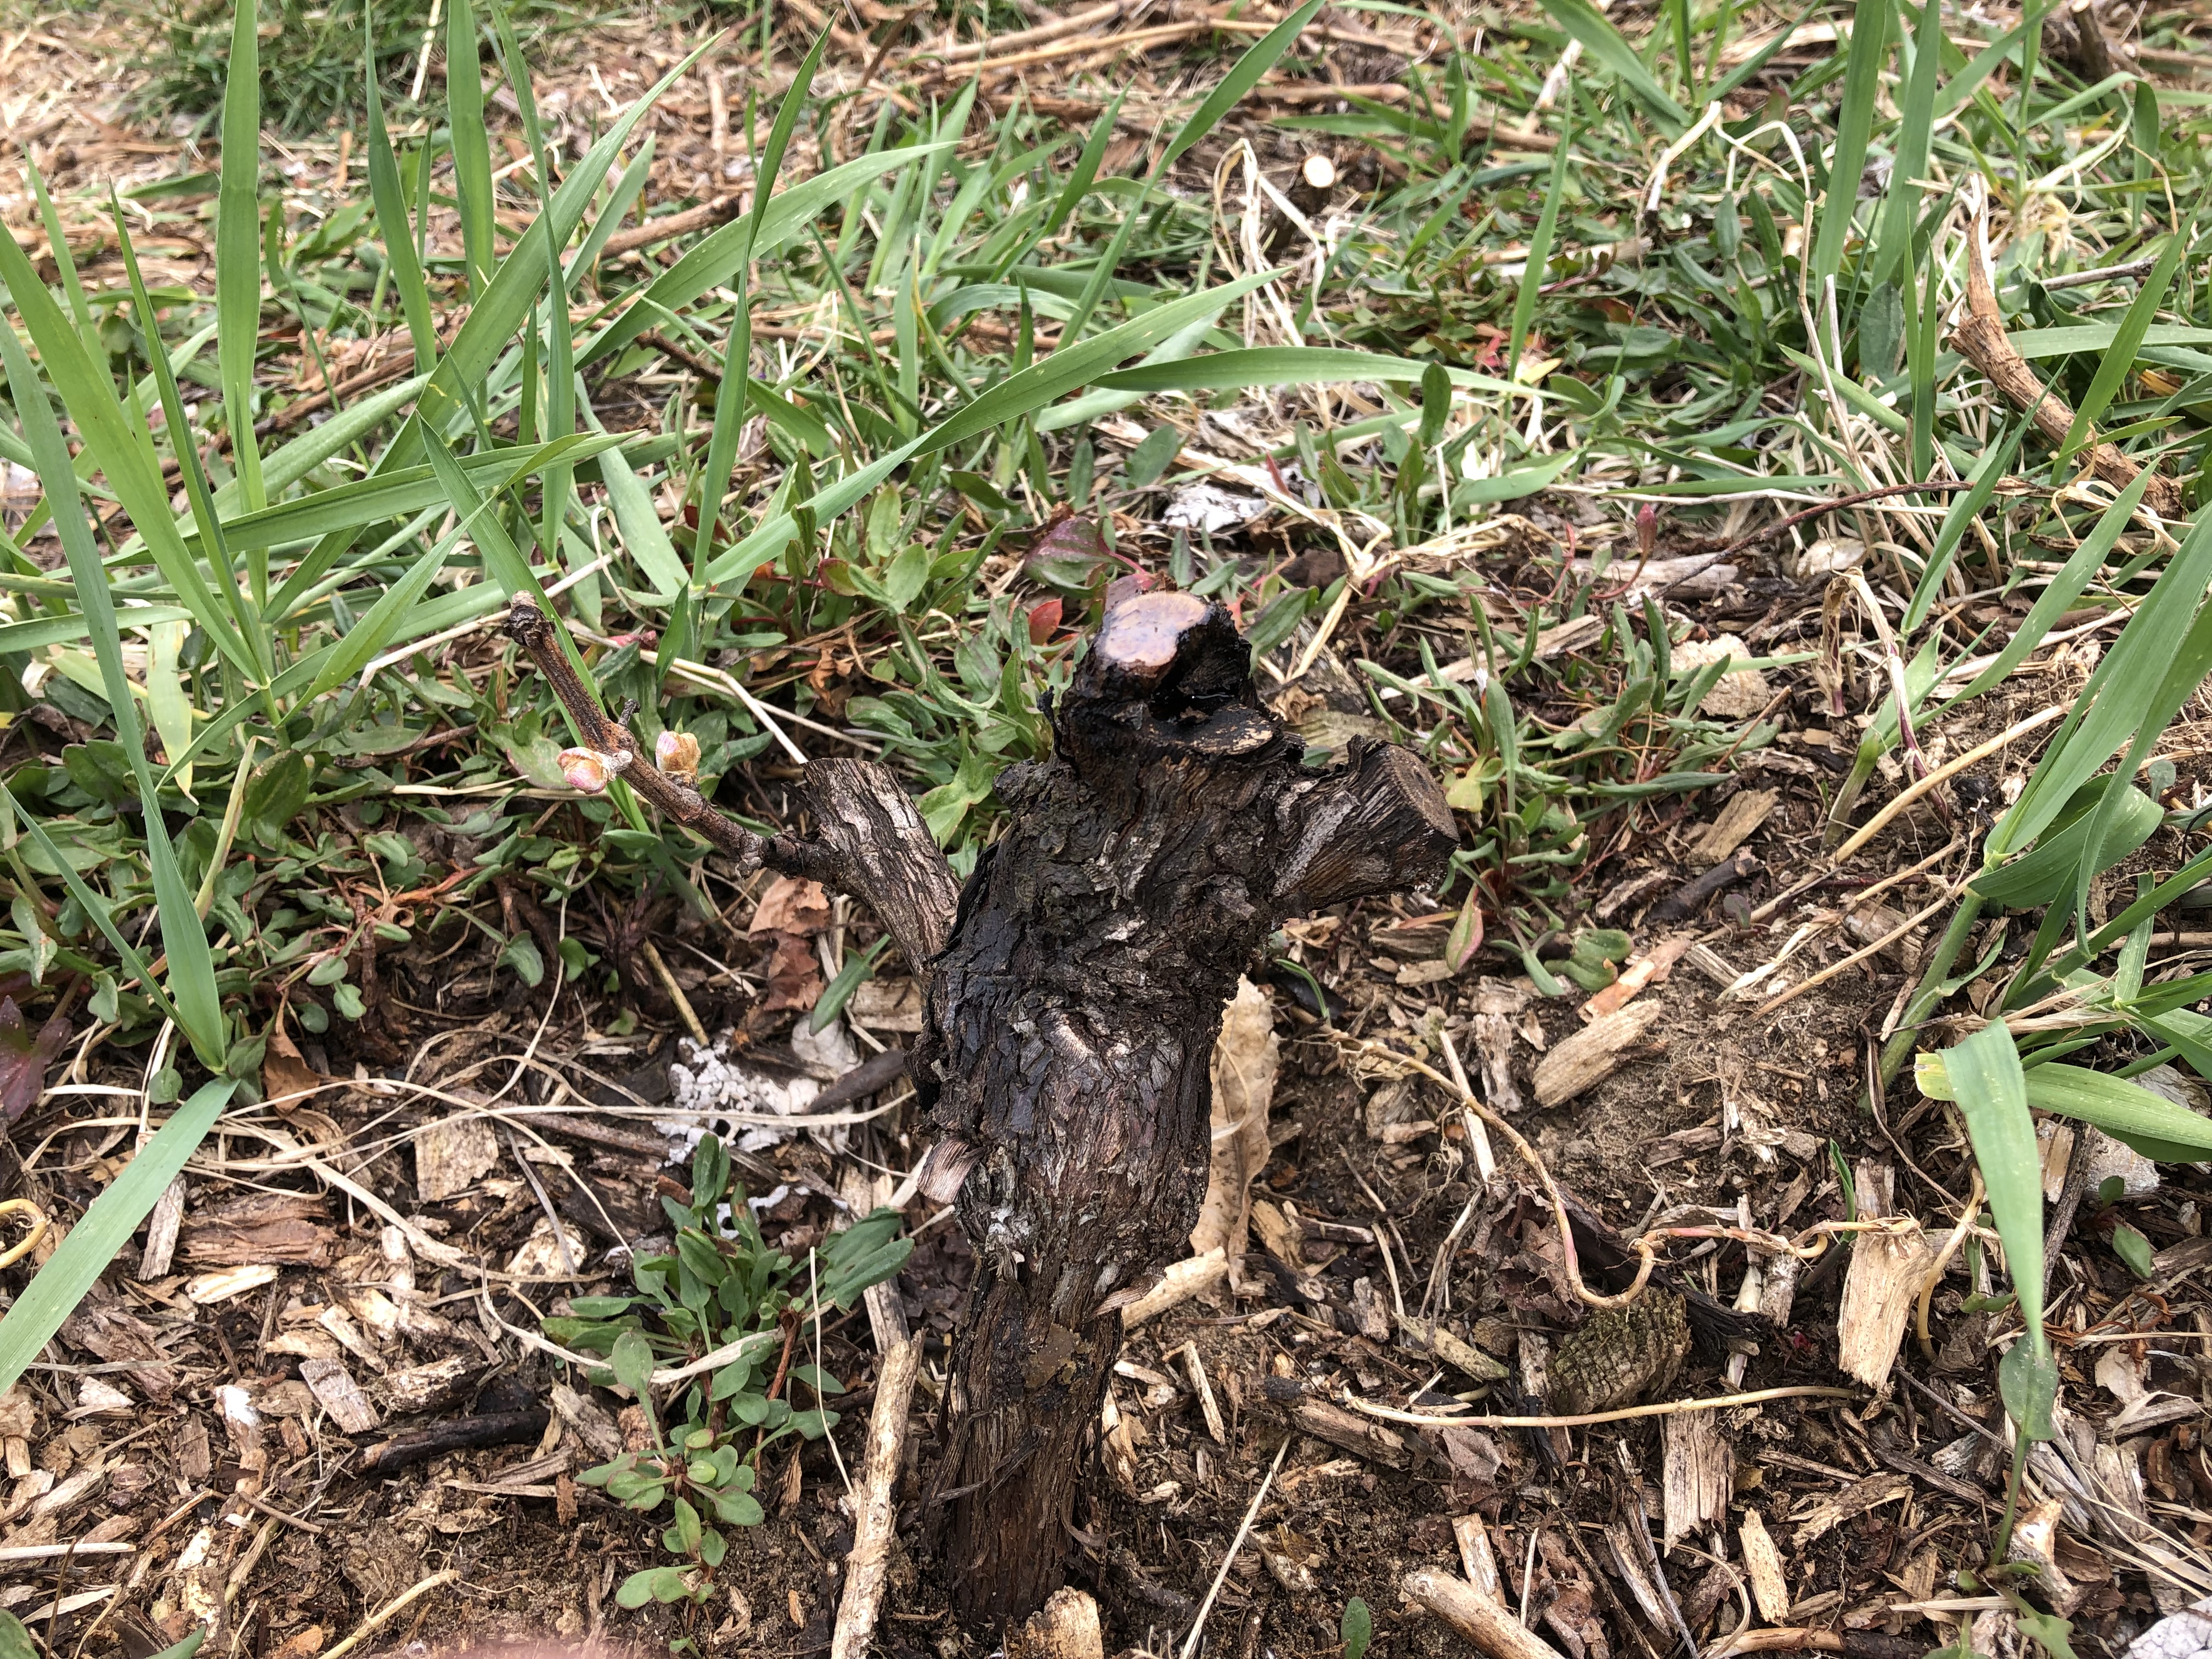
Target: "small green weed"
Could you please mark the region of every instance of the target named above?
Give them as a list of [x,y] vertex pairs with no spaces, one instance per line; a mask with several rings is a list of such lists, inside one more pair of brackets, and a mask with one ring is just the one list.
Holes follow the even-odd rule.
[[[638,1259],[633,1271],[641,1296],[575,1298],[571,1316],[547,1319],[544,1329],[556,1342],[609,1359],[592,1380],[629,1389],[644,1409],[653,1440],[650,1451],[628,1452],[580,1477],[641,1516],[670,1506],[662,1546],[684,1565],[652,1567],[631,1575],[617,1590],[622,1607],[708,1600],[727,1545],[720,1528],[758,1525],[764,1515],[754,1492],[763,1451],[784,1438],[821,1439],[839,1419],[821,1402],[845,1389],[816,1364],[793,1362],[823,1312],[849,1307],[866,1288],[896,1273],[912,1250],[894,1211],[881,1209],[829,1239],[802,1262],[767,1246],[720,1141],[708,1136],[694,1155],[690,1202],[662,1200],[675,1231],[672,1254]],[[653,1378],[663,1365],[681,1373],[682,1391],[664,1413],[653,1405]],[[794,1411],[785,1391],[793,1384],[807,1387],[818,1403]]]

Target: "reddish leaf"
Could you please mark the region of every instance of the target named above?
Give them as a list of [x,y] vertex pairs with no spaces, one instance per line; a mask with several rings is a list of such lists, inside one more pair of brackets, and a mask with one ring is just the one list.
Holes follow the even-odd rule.
[[1027,613],[1028,633],[1032,643],[1040,646],[1047,642],[1060,625],[1063,613],[1063,603],[1059,598],[1055,597],[1040,602],[1031,607]]
[[1100,566],[1110,557],[1103,536],[1094,520],[1074,516],[1063,506],[1041,530],[1023,559],[1025,574],[1062,586],[1079,589],[1089,586]]
[[65,1016],[58,1012],[33,1034],[13,996],[0,998],[0,1121],[13,1123],[43,1093],[47,1067],[71,1035],[72,1028]]
[[1462,971],[1481,949],[1485,936],[1484,917],[1475,894],[1471,892],[1452,928],[1446,944],[1444,960],[1455,974]]

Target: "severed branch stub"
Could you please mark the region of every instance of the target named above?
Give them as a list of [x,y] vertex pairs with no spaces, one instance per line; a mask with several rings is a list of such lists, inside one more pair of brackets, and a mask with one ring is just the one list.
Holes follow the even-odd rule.
[[747,871],[761,867],[818,880],[869,904],[918,974],[944,945],[958,897],[950,866],[894,774],[877,762],[839,759],[811,763],[803,787],[816,823],[808,836],[761,836],[720,812],[695,787],[698,746],[688,734],[663,732],[652,760],[641,754],[625,724],[607,715],[565,653],[552,623],[527,596],[516,596],[506,627],[544,676],[584,741],[562,753],[561,765],[570,784],[586,793],[602,793],[617,775],[664,815],[694,830]]
[[644,798],[744,864],[811,876],[869,903],[928,984],[925,1025],[908,1069],[939,1135],[921,1170],[923,1190],[957,1209],[979,1265],[951,1359],[939,1454],[927,1489],[956,1610],[965,1621],[1001,1629],[1041,1606],[1065,1577],[1073,1500],[1121,1339],[1123,1314],[1181,1254],[1201,1204],[1209,1163],[1209,1060],[1237,978],[1282,919],[1437,879],[1457,842],[1453,817],[1433,777],[1405,750],[1358,743],[1334,769],[1307,769],[1304,746],[1256,698],[1249,647],[1225,609],[1188,593],[1160,590],[1115,599],[1053,718],[1054,756],[1007,769],[995,786],[1010,819],[962,892],[893,774],[874,763],[813,762],[804,782],[817,824],[809,836],[763,837],[721,817],[685,779],[646,758],[569,665],[549,619],[519,599],[507,623],[585,735],[580,782],[621,775]]
[[[2048,387],[2012,344],[2003,323],[1990,276],[1987,234],[1987,208],[1977,210],[1966,239],[1966,307],[1952,328],[1952,343],[2017,408],[2028,412],[2038,431],[2049,444],[2063,445],[2071,428],[2075,412]],[[2142,467],[2112,444],[2097,438],[2094,429],[2086,435],[2085,450],[2088,469],[2116,490],[2133,484]],[[2163,520],[2172,520],[2185,511],[2180,485],[2154,470],[2142,500]],[[2094,21],[2086,9],[2081,13],[2087,28],[2094,32]]]
[[1121,1340],[1121,1315],[1180,1253],[1202,1201],[1209,1158],[1209,1060],[1236,978],[1284,917],[1437,878],[1457,841],[1451,815],[1433,778],[1405,750],[1364,745],[1332,773],[1305,769],[1303,745],[1255,696],[1249,650],[1225,610],[1188,593],[1156,590],[1113,604],[1054,717],[1054,757],[1003,773],[996,787],[1012,822],[977,864],[949,945],[936,963],[911,1074],[942,1133],[922,1172],[925,1190],[953,1198],[978,1261],[967,1315],[956,1337],[933,1502],[949,1507],[945,1542],[956,1611],[973,1623],[999,1626],[1037,1607],[1061,1582],[1075,1487]]

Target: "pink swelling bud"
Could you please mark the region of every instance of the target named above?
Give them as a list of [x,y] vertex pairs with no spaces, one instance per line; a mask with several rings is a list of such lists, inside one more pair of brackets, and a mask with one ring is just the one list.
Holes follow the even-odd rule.
[[606,757],[593,750],[572,747],[561,751],[557,761],[569,786],[583,793],[598,794],[605,793],[612,773]]
[[655,764],[667,775],[686,784],[695,783],[698,774],[701,755],[700,744],[695,735],[663,729],[655,739]]

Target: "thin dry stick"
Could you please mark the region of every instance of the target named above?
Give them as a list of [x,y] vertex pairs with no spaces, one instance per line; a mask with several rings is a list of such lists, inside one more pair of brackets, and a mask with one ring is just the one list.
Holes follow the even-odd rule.
[[584,740],[584,746],[601,753],[613,771],[665,816],[700,835],[720,851],[736,859],[743,871],[759,867],[765,847],[764,839],[716,811],[696,789],[665,774],[641,752],[623,724],[606,715],[592,690],[582,680],[559,643],[552,623],[526,596],[518,595],[507,616],[507,632],[521,646],[550,684]]
[[[1858,908],[1874,895],[1920,874],[1939,864],[1963,844],[1963,839],[1955,836],[1944,847],[1914,866],[1896,872],[1857,895],[1847,908]],[[1768,920],[1793,899],[1826,881],[1833,872],[1824,866],[1750,912],[1749,921],[1755,923]],[[1700,943],[1728,936],[1732,929],[1724,926],[1701,936]]]
[[994,50],[1004,51],[1042,44],[1075,33],[1094,30],[1128,9],[1132,0],[1107,0],[1105,3],[1066,15],[1031,28],[945,46],[933,52],[926,47],[911,54],[907,62],[913,64],[931,57],[948,64],[986,56]]
[[1798,525],[1832,513],[1851,508],[1871,501],[1905,494],[1965,491],[1974,487],[1971,482],[1956,480],[1930,480],[1885,486],[1853,493],[1794,514],[1724,546],[1714,557],[1716,562],[1783,533]]
[[1286,1435],[1252,1501],[1198,1612],[1181,1650],[1180,1659],[1193,1659],[1200,1641],[1207,1617],[1222,1586],[1238,1554],[1295,1436]]
[[322,1659],[341,1659],[410,1604],[437,1588],[459,1582],[461,1575],[456,1569],[446,1569],[424,1579],[397,1597],[380,1611],[373,1614],[350,1636],[326,1651]]
[[1723,1408],[1789,1398],[1858,1398],[1857,1390],[1822,1386],[1791,1385],[1723,1396],[1661,1402],[1590,1413],[1523,1416],[1482,1415],[1447,1416],[1412,1413],[1366,1401],[1346,1389],[1339,1391],[1338,1402],[1360,1413],[1380,1419],[1427,1427],[1567,1428]]
[[1978,1166],[1972,1174],[1970,1194],[1957,1225],[1942,1247],[1922,1285],[1917,1304],[1916,1336],[1926,1357],[1932,1360],[1936,1358],[1929,1322],[1931,1299],[1952,1258],[1965,1242],[1985,1195],[1985,1188]]
[[[1467,1123],[1481,1187],[1486,1188],[1496,1175],[1496,1163],[1493,1151],[1489,1143],[1485,1127],[1478,1118],[1469,1113]],[[1472,1098],[1473,1091],[1462,1062],[1449,1031],[1440,1029],[1438,1034],[1455,1085],[1463,1097]]]
[[1878,939],[1768,1000],[1754,1012],[1753,1019],[1762,1019],[1803,994],[1889,945],[1915,927],[1942,909],[1956,897],[1960,887],[1949,887],[1930,903]]
[[[1952,330],[1951,342],[2014,406],[2027,412],[2046,442],[2062,445],[2074,424],[2075,410],[2051,391],[2011,343],[1994,290],[1990,267],[1987,204],[1977,204],[1966,243],[1966,308]],[[2093,428],[2084,434],[2085,460],[2098,477],[2118,489],[2133,483],[2142,467],[2109,442],[2100,440]],[[2181,485],[2154,471],[2142,500],[2161,520],[2173,520],[2184,511]]]
[[641,952],[670,997],[694,1042],[703,1050],[709,1046],[709,1039],[700,1019],[682,988],[674,977],[652,941],[641,941]]
[[[1556,1650],[1513,1615],[1512,1610],[1449,1573],[1425,1567],[1407,1574],[1401,1585],[1408,1598],[1450,1627],[1490,1659],[1559,1659]],[[1534,1575],[1524,1577],[1525,1587]]]
[[1998,735],[1966,751],[1906,787],[1835,851],[1832,861],[1839,864],[1860,849],[1909,805],[1955,774],[1990,757],[2020,738],[2067,714],[2067,705],[2054,705],[2018,722]]
[[870,1425],[854,1546],[847,1559],[847,1580],[831,1645],[831,1659],[865,1659],[883,1601],[896,1521],[894,1486],[901,1465],[911,1398],[921,1366],[922,1339],[915,1335],[893,1347],[882,1359]]
[[1636,1277],[1628,1290],[1613,1296],[1591,1291],[1580,1276],[1577,1255],[1565,1202],[1540,1157],[1513,1126],[1446,1076],[1420,1061],[1372,1040],[1356,1039],[1359,1046],[1413,1069],[1443,1087],[1461,1091],[1462,1106],[1504,1136],[1534,1171],[1552,1205],[1563,1247],[1565,1267],[1572,1287],[1584,1304],[1601,1310],[1626,1306],[1640,1297],[1656,1264],[1655,1248],[1646,1237],[1633,1241],[1641,1258]]

